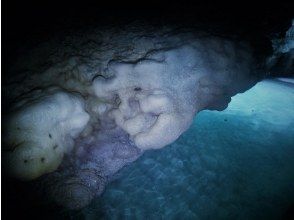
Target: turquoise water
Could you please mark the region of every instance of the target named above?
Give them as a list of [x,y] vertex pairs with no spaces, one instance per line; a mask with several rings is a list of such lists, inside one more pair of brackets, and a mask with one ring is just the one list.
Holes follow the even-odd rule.
[[88,206],[74,216],[78,219],[212,219],[280,219],[294,201],[294,90],[292,85],[275,81],[265,81],[258,84],[250,90],[234,97],[228,108],[224,112],[210,111],[203,111],[196,116],[191,128],[187,131],[174,143],[160,150],[148,151],[140,159],[121,170],[114,181],[110,183],[102,197],[96,199]]

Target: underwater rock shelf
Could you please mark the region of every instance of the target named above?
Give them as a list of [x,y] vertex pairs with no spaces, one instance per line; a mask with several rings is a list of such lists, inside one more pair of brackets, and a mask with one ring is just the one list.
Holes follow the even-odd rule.
[[[135,22],[117,26],[105,26],[66,31],[25,51],[7,71],[14,77],[6,77],[3,87],[5,105],[2,148],[4,172],[8,182],[12,179],[16,185],[27,184],[42,201],[72,217],[92,218],[99,216],[107,218],[164,219],[182,218],[187,219],[208,219],[212,218],[237,219],[254,219],[277,217],[286,212],[285,207],[290,206],[293,195],[290,184],[293,179],[293,161],[294,111],[293,80],[282,78],[275,80],[263,80],[270,71],[277,71],[278,75],[289,74],[293,68],[293,26],[286,32],[285,39],[272,39],[273,52],[260,52],[263,48],[253,47],[252,41],[237,34],[224,35],[201,30],[198,26],[156,25]],[[257,210],[269,210],[263,214]]]
[[140,159],[126,167],[120,172],[118,178],[108,186],[102,197],[94,200],[88,207],[73,215],[74,220],[81,217],[90,219],[99,216],[103,219],[117,218],[134,219],[228,219],[277,219],[286,218],[285,213],[290,210],[294,197],[293,184],[294,174],[293,170],[294,164],[293,158],[294,152],[293,144],[294,140],[294,86],[274,80],[275,81],[263,81],[244,93],[234,96],[227,109],[221,112],[213,111],[204,111],[198,114],[189,129],[174,143],[158,151],[148,151]]
[[263,74],[250,44],[237,38],[226,39],[196,29],[170,26],[157,27],[133,23],[121,28],[114,27],[90,29],[86,32],[69,33],[61,38],[53,38],[24,54],[10,70],[15,75],[4,84],[5,100],[9,101],[4,131],[4,170],[10,176],[23,180],[37,180],[37,185],[42,186],[45,195],[59,205],[71,209],[79,209],[89,204],[94,197],[100,195],[118,170],[127,164],[137,159],[146,150],[162,148],[178,139],[181,134],[188,129],[197,113],[205,109],[222,110],[226,108],[232,96],[253,86]]

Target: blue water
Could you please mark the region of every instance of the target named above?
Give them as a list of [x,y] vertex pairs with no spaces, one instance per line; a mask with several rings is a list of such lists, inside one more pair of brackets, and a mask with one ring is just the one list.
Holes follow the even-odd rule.
[[223,219],[280,219],[294,202],[294,90],[292,85],[274,81],[266,81],[258,84],[250,90],[234,97],[228,108],[224,112],[210,111],[199,112],[190,129],[183,134],[176,142],[160,150],[148,151],[140,159],[121,170],[114,181],[109,184],[103,196],[94,200],[89,207],[84,208],[74,218],[93,219]]

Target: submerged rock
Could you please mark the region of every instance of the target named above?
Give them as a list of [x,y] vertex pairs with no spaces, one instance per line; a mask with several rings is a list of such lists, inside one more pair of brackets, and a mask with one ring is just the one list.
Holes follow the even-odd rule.
[[[77,209],[89,204],[94,197],[101,194],[109,181],[122,167],[138,158],[145,150],[161,148],[175,141],[191,124],[195,114],[204,109],[221,110],[226,108],[232,96],[249,88],[257,82],[259,73],[252,50],[248,44],[237,39],[227,39],[193,29],[165,26],[161,28],[133,23],[122,28],[105,28],[67,34],[61,40],[57,38],[40,45],[23,56],[11,70],[16,76],[4,83],[5,100],[9,100],[11,113],[8,114],[7,131],[12,135],[5,137],[7,146],[12,146],[9,140],[19,138],[14,150],[4,153],[4,158],[21,172],[12,172],[8,167],[6,171],[18,178],[31,179],[44,175],[40,181],[45,193],[58,204],[71,209]],[[46,161],[48,169],[42,169],[30,176],[30,172],[38,166],[27,167],[14,162],[9,156],[10,154],[27,161],[20,153],[29,142],[36,139],[41,141],[43,145],[32,145],[26,156],[30,159],[34,157],[34,152],[38,151],[40,155],[50,148],[52,152],[46,152],[46,156],[41,164]],[[67,149],[58,154],[58,160],[47,161],[47,157],[52,157],[55,149]],[[19,124],[23,125],[23,130],[13,129]],[[62,145],[51,142],[57,137]],[[54,97],[59,95],[63,97],[63,102]],[[62,93],[52,93],[55,87]],[[16,117],[15,107],[20,117]],[[72,99],[77,101],[70,104]],[[13,122],[14,127],[9,126]]]

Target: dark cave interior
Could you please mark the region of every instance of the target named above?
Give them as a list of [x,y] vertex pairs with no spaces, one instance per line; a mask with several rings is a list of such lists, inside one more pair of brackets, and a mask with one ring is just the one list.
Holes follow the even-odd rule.
[[[67,33],[67,30],[79,30],[88,29],[93,26],[98,27],[118,27],[131,22],[142,22],[157,26],[165,24],[179,26],[196,26],[205,31],[227,38],[233,35],[250,43],[253,48],[257,58],[267,56],[272,53],[271,38],[282,38],[291,25],[294,8],[293,3],[285,1],[274,2],[270,1],[257,3],[242,2],[225,3],[221,0],[216,3],[203,1],[196,2],[188,1],[157,1],[117,2],[113,1],[107,2],[96,1],[96,3],[57,1],[27,1],[5,0],[2,5],[2,86],[13,76],[9,69],[24,51],[36,46],[41,42],[45,42],[58,33]],[[2,219],[14,219],[18,217],[36,219],[41,217],[45,219],[75,219],[71,216],[77,216],[78,211],[67,211],[51,203],[50,199],[42,197],[37,193],[31,193],[39,190],[33,182],[19,182],[6,177],[2,170]],[[293,77],[293,71],[283,68],[286,58],[281,56],[279,63],[266,78],[283,77]],[[288,208],[282,219],[289,219],[294,217],[293,206]],[[2,116],[10,107],[2,94]]]

